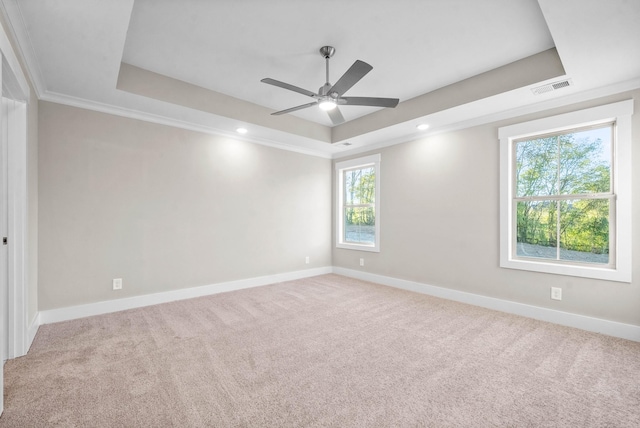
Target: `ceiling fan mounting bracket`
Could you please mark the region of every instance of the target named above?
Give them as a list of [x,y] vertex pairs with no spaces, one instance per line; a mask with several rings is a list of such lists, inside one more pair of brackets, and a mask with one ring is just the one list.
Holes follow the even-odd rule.
[[331,46],[322,46],[319,51],[322,56],[326,59],[330,58],[334,55],[335,51],[335,48]]

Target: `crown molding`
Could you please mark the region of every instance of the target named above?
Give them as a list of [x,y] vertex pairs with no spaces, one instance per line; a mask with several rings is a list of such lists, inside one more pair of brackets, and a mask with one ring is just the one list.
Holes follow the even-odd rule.
[[[46,91],[40,98],[40,100],[99,112],[152,123],[174,127],[178,128],[247,142],[316,157],[331,159],[331,151],[314,150],[309,148],[295,146],[268,139],[244,136],[204,125],[167,117],[137,110],[113,105],[71,96],[50,91]],[[334,148],[327,143],[328,150]]]
[[29,35],[26,29],[23,16],[18,4],[18,0],[0,0],[0,11],[4,17],[5,29],[9,34],[13,40],[17,51],[16,54],[22,61],[25,65],[25,71],[35,90],[36,94],[39,99],[46,91],[46,84]]
[[276,141],[262,138],[243,136],[216,128],[119,106],[93,101],[49,91],[38,97],[42,100],[153,123],[239,140],[316,157],[331,159],[338,159],[417,140],[436,135],[509,119],[613,95],[633,90],[640,88],[640,77],[628,81],[593,89],[556,98],[483,116],[451,123],[447,125],[435,128],[427,132],[412,132],[398,137],[361,145],[352,149],[346,149],[338,144],[327,144],[327,150],[317,150],[291,145]]
[[[434,127],[426,132],[417,132],[413,129],[409,132],[387,130],[389,137],[371,135],[357,138],[352,142],[354,147],[348,148],[337,142],[320,148],[304,147],[276,140],[271,136],[267,138],[248,135],[241,136],[235,133],[210,126],[133,109],[84,99],[47,90],[46,83],[25,23],[19,4],[19,0],[0,0],[0,11],[4,18],[5,30],[13,40],[17,57],[25,66],[25,72],[34,87],[38,99],[120,116],[244,141],[284,150],[322,158],[337,159],[412,141],[435,135],[499,121],[607,96],[640,88],[640,78],[551,99],[532,104],[467,119],[453,121],[442,126]],[[396,124],[391,127],[403,126],[420,118],[403,123]]]
[[615,84],[592,89],[515,108],[456,122],[443,126],[433,128],[426,132],[413,132],[399,137],[360,146],[333,154],[332,159],[338,159],[367,152],[374,150],[422,139],[440,134],[510,119],[583,102],[590,101],[638,89],[640,88],[640,77]]

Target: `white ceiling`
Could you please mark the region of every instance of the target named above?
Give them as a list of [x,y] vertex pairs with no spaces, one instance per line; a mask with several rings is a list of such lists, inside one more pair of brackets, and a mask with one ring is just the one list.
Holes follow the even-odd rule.
[[[370,63],[375,69],[350,91],[348,95],[393,97],[405,100],[553,47],[553,42],[536,1],[490,0],[490,14],[486,2],[459,0],[428,1],[422,0],[406,0],[402,2],[361,0],[285,1],[244,0],[240,9],[237,1],[191,1],[189,7],[175,1],[135,0],[123,56],[124,62],[274,109],[282,109],[310,102],[306,97],[265,85],[259,79],[270,77],[315,91],[325,83],[325,63],[318,51],[323,45],[333,45],[337,51],[330,63],[332,84],[358,59]],[[332,125],[323,112],[312,109],[297,114],[325,125]],[[346,119],[371,113],[368,107],[342,107]]]
[[[40,98],[214,133],[231,134],[239,124],[251,129],[246,139],[329,156],[416,137],[415,122],[428,121],[433,133],[491,116],[507,117],[510,110],[522,111],[565,103],[590,94],[640,87],[640,1],[634,0],[423,0],[219,0],[215,1],[197,0],[2,0],[3,10],[24,57]],[[217,114],[116,89],[121,62],[276,111],[309,102],[307,97],[259,82],[266,76],[315,91],[324,83],[324,61],[317,50],[324,45],[333,45],[337,51],[331,62],[331,82],[335,82],[356,59],[370,63],[374,69],[346,94],[353,96],[397,97],[403,102],[555,47],[572,86],[540,97],[531,95],[531,85],[439,112],[427,112],[416,121],[400,121],[350,139],[351,147],[319,141],[286,132],[273,116],[273,126],[232,115]],[[331,127],[325,112],[312,108],[295,113],[301,119]],[[348,122],[376,112],[376,108],[344,106],[342,112]],[[379,112],[393,118],[393,111]]]

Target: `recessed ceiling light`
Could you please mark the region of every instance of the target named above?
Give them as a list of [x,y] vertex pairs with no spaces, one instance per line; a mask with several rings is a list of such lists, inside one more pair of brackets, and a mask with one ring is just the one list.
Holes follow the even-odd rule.
[[349,142],[345,142],[341,144],[344,146],[350,146],[353,144]]
[[236,129],[237,132],[241,134],[245,134],[249,131],[246,128],[240,127]]
[[417,125],[416,129],[423,131],[421,130],[425,130],[429,128],[429,126],[430,125],[422,123],[424,124],[421,124]]

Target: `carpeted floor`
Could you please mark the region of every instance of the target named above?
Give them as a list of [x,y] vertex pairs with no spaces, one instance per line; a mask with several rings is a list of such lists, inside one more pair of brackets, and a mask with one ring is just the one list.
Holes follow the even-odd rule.
[[44,326],[40,329],[28,355],[5,364],[5,412],[0,421],[2,427],[360,427],[640,427],[640,343],[612,338],[333,275],[312,278]]

